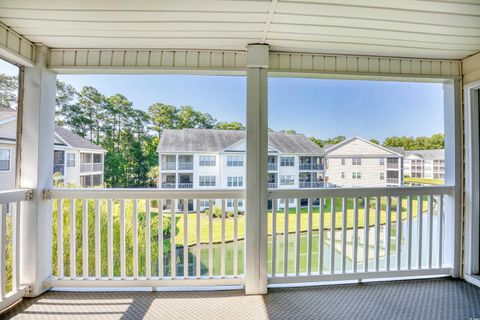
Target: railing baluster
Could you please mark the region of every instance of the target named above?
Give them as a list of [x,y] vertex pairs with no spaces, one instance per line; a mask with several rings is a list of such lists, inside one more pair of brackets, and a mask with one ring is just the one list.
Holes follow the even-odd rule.
[[407,196],[407,211],[408,229],[408,233],[407,260],[407,269],[409,270],[411,269],[412,247],[412,200],[411,196]]
[[357,272],[358,258],[358,205],[358,198],[354,196],[353,201],[353,226],[352,247],[352,270],[354,273]]
[[390,271],[390,264],[391,256],[390,252],[391,234],[391,197],[387,195],[386,200],[386,215],[385,236],[385,267],[386,271]]
[[209,260],[208,264],[209,268],[208,272],[210,278],[213,276],[213,200],[209,200],[209,239],[208,256]]
[[188,278],[189,275],[188,268],[189,261],[188,256],[188,199],[184,199],[184,204],[183,202],[184,208],[184,222],[183,226],[184,230],[183,247],[183,263],[184,269],[183,267],[184,278]]
[[146,245],[145,249],[146,259],[146,275],[147,279],[151,279],[151,201],[148,199],[146,199],[145,202],[146,227],[145,231]]
[[368,272],[369,268],[369,216],[370,210],[369,201],[369,197],[364,197],[364,258],[363,256],[364,264],[364,272]]
[[20,288],[20,278],[19,274],[20,262],[20,223],[21,201],[17,201],[15,206],[15,210],[12,223],[12,255],[13,253],[12,262],[12,286],[14,291],[17,292]]
[[298,276],[300,271],[300,225],[301,219],[300,221],[301,215],[301,201],[298,197],[296,200],[296,228],[295,249],[295,275]]
[[221,265],[221,269],[220,271],[221,277],[225,277],[225,209],[226,211],[225,203],[225,199],[222,199],[221,202],[221,252],[221,256],[220,261]]
[[423,231],[423,197],[421,196],[417,196],[417,215],[418,231],[417,229],[418,235],[418,252],[417,250],[418,256],[417,260],[418,266],[417,264],[418,269],[422,269],[422,261]]
[[124,279],[126,278],[126,263],[125,242],[125,200],[122,199],[120,203],[120,268],[121,278]]
[[335,237],[336,217],[336,198],[331,198],[331,218],[330,239],[330,272],[332,275],[335,271]]
[[113,200],[109,198],[108,203],[108,219],[107,234],[108,250],[107,255],[108,253],[108,259],[107,263],[108,267],[108,276],[111,280],[112,279],[114,275],[113,270],[113,220]]
[[375,271],[379,272],[379,267],[380,247],[380,224],[381,204],[381,197],[377,196],[376,199],[375,221]]
[[138,278],[138,224],[138,202],[137,198],[132,200],[133,204],[132,225],[133,257],[133,276],[135,279]]
[[7,246],[6,237],[7,239],[6,230],[6,217],[9,204],[6,203],[1,204],[0,228],[0,299],[4,299],[6,295],[6,250]]
[[278,201],[274,198],[271,199],[272,207],[272,239],[271,244],[272,242],[271,257],[271,273],[272,277],[275,277],[276,269],[276,201]]
[[88,234],[88,200],[83,200],[82,203],[82,219],[83,217],[82,226],[82,247],[83,251],[82,255],[83,261],[82,265],[83,271],[83,279],[87,279],[89,275],[88,256],[88,239],[89,241]]
[[233,265],[233,273],[235,277],[238,276],[238,201],[236,198],[234,201],[234,244],[234,249],[233,256],[234,254]]
[[429,209],[429,230],[428,255],[428,268],[432,269],[433,243],[433,201],[433,196],[429,195],[428,201]]
[[99,200],[95,200],[94,204],[95,206],[95,271],[96,277],[98,280],[101,276],[101,226],[100,205]]
[[443,215],[443,199],[444,195],[439,195],[439,199],[438,210],[439,215],[438,220],[439,220],[438,225],[439,242],[438,253],[438,267],[442,269],[443,263]]
[[346,271],[346,259],[347,251],[346,253],[347,239],[347,198],[343,196],[342,201],[342,263],[341,268],[343,273],[347,272]]
[[69,222],[70,232],[70,277],[72,280],[76,278],[76,203],[75,199],[70,199],[70,218]]
[[288,222],[289,214],[289,199],[287,198],[285,199],[284,200],[284,252],[283,263],[284,263],[283,267],[283,271],[285,278],[288,274],[288,228],[289,220]]
[[200,244],[201,240],[200,233],[201,228],[200,223],[201,223],[200,210],[200,201],[201,200],[197,199],[196,204],[196,259],[196,277],[200,279],[201,273],[201,255]]
[[[61,199],[57,199],[57,274],[59,278],[63,278],[64,277],[63,260],[63,254],[64,256],[63,249],[63,200]],[[12,240],[16,238],[14,237],[13,236]],[[13,219],[13,214],[12,217]]]
[[161,280],[164,276],[164,248],[163,227],[163,200],[158,199],[160,200],[157,200],[158,212],[158,276]]
[[172,279],[176,278],[176,218],[175,214],[177,209],[177,200],[172,198],[171,203],[171,214],[170,227],[171,257],[171,277]]
[[402,197],[397,196],[396,199],[397,203],[396,208],[396,248],[395,246],[396,252],[396,270],[401,270],[401,250],[402,228],[402,224],[401,226],[402,218],[402,201],[403,201]]
[[313,215],[312,208],[312,199],[308,197],[308,217],[307,238],[307,275],[311,275],[312,254],[312,230],[313,226],[312,215]]
[[323,274],[324,246],[324,198],[319,198],[319,229],[318,260],[318,271],[319,275]]

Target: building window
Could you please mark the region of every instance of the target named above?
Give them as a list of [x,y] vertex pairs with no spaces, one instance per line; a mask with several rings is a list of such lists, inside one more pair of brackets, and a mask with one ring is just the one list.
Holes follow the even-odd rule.
[[102,183],[102,175],[92,175],[92,178],[93,186],[100,186]]
[[243,185],[243,177],[239,176],[234,176],[236,177],[227,177],[227,186],[230,187],[242,187]]
[[[227,202],[226,206],[229,208],[234,208],[235,203],[234,200],[230,199],[228,199]],[[238,199],[237,204],[238,209],[239,207],[243,207],[243,201]]]
[[384,172],[380,173],[380,180],[384,180],[385,176],[384,178],[384,173],[382,173]]
[[361,172],[352,172],[352,179],[361,179]]
[[280,185],[294,185],[295,178],[294,175],[281,175],[280,178]]
[[361,165],[361,158],[352,158],[352,165]]
[[283,166],[294,166],[294,157],[281,157],[280,160],[280,165]]
[[[200,207],[203,208],[208,208],[209,206],[209,202],[211,201],[207,200],[201,200],[200,203]],[[214,199],[212,202],[212,206],[215,206],[216,205],[216,201]]]
[[11,150],[9,149],[0,149],[0,171],[9,171],[10,169],[10,154]]
[[346,162],[345,158],[341,158],[341,164],[344,165],[346,164]]
[[345,177],[345,172],[341,172],[341,178],[344,179]]
[[75,167],[75,153],[67,153],[67,157],[66,166],[69,167]]
[[200,176],[199,179],[199,186],[204,187],[214,187],[216,184],[216,176]]
[[227,156],[227,166],[230,167],[242,167],[243,165],[243,156]]
[[385,158],[380,158],[379,160],[379,164],[383,166],[385,163]]
[[202,166],[215,166],[216,164],[216,157],[214,156],[200,156],[199,159],[199,165]]

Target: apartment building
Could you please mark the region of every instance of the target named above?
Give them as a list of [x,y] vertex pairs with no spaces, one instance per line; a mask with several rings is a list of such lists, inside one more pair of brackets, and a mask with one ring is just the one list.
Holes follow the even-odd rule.
[[406,151],[405,154],[404,167],[405,165],[404,173],[406,177],[416,178],[431,179],[438,179],[443,180],[445,177],[445,154],[444,149],[436,149],[434,150],[416,150]]
[[[246,180],[245,164],[246,160],[245,153],[246,148],[245,131],[202,129],[183,129],[181,130],[164,130],[158,146],[159,160],[159,188],[164,189],[180,189],[245,188]],[[291,134],[279,132],[270,132],[268,142],[268,185],[269,189],[314,188],[324,188],[324,154],[322,149],[302,134]],[[206,207],[208,204],[202,202],[201,207]],[[231,207],[232,203],[227,201],[227,207]]]
[[[104,156],[107,151],[100,147],[64,128],[55,125],[54,152],[54,160],[52,168],[52,172],[60,182],[86,187],[98,186],[103,184],[104,172]],[[16,130],[16,111],[8,108],[0,108],[0,190],[9,190],[15,188]]]
[[325,146],[324,150],[326,159],[326,181],[329,187],[374,187],[399,186],[403,184],[403,148],[390,148],[384,147],[357,136],[353,136],[335,145]]

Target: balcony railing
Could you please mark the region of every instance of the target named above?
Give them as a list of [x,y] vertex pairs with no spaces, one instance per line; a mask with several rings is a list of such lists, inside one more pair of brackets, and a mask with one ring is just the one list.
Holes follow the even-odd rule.
[[301,170],[324,170],[324,165],[322,164],[303,163],[302,163],[300,163],[299,168]]
[[277,171],[278,168],[277,163],[268,163],[268,170],[271,171]]
[[103,164],[101,163],[80,163],[80,171],[81,173],[90,172],[95,172],[102,171],[103,169]]
[[164,170],[176,170],[176,162],[162,162],[161,165],[161,169]]
[[299,182],[299,187],[302,188],[322,188],[324,187],[324,183],[322,182]]
[[161,185],[162,189],[175,189],[176,187],[176,183],[166,183],[162,182]]
[[[91,287],[134,286],[138,287],[175,286],[241,285],[243,273],[243,258],[238,257],[243,251],[244,234],[239,225],[244,223],[244,215],[239,214],[238,201],[244,199],[244,192],[240,190],[209,190],[211,191],[140,189],[53,189],[46,194],[49,199],[53,199],[54,228],[58,243],[53,249],[55,267],[53,274],[44,285],[56,287],[74,287],[87,286]],[[217,211],[214,207],[214,199],[219,207],[225,210],[227,201],[233,201],[232,215],[216,215]],[[200,200],[208,202],[208,213],[200,212]],[[82,217],[80,224],[68,223],[75,220],[78,215]],[[93,219],[94,228],[90,228],[89,219]],[[89,238],[93,240],[94,246],[88,246]],[[77,242],[77,233],[81,235],[81,242]],[[77,259],[78,251],[81,251],[81,260]],[[193,202],[193,209],[185,204]],[[210,230],[204,234],[200,230]]]
[[399,164],[397,163],[387,163],[387,169],[397,169],[399,168]]
[[193,183],[179,183],[178,186],[179,189],[189,189],[193,188]]
[[387,178],[386,181],[387,179],[387,184],[397,184],[399,183],[399,179],[397,178]]
[[268,188],[270,189],[274,189],[278,187],[278,183],[274,183],[270,182],[268,184]]
[[[268,195],[273,207],[268,218],[272,236],[268,241],[269,263],[268,270],[269,284],[280,284],[363,279],[368,278],[389,278],[411,276],[450,274],[453,265],[444,261],[445,240],[444,235],[445,218],[444,197],[453,194],[454,187],[435,186],[430,187],[366,188],[339,188],[308,190],[271,190]],[[279,211],[277,206],[280,199],[285,205]],[[289,208],[290,199],[295,199],[295,205]],[[292,224],[290,218],[293,214],[296,222]],[[305,247],[300,243],[306,243]]]
[[179,162],[178,169],[181,170],[193,170],[193,163],[191,162]]
[[20,190],[4,191],[0,191],[0,285],[0,311],[21,299],[26,293],[26,286],[21,285],[19,276],[21,260],[20,259],[20,241],[21,237],[20,230],[21,202],[30,200],[32,194],[31,190],[21,189]]

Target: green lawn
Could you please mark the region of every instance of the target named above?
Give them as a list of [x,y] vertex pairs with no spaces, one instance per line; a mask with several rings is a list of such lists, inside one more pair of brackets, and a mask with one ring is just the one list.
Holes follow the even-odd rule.
[[444,180],[442,179],[435,179],[417,178],[409,178],[405,177],[404,180],[405,183],[416,183],[432,185],[442,185],[444,184]]

